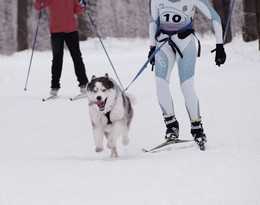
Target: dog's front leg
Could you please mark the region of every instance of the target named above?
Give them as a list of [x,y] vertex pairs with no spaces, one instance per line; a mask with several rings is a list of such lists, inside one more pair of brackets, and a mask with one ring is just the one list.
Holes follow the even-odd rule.
[[117,149],[116,145],[116,141],[118,137],[122,134],[123,128],[122,130],[123,125],[122,127],[122,122],[118,121],[114,122],[113,123],[112,128],[110,133],[108,137],[108,141],[107,145],[110,150],[111,148],[111,157],[118,157]]
[[104,137],[103,135],[104,131],[99,127],[94,127],[93,131],[95,142],[96,147],[95,151],[98,152],[102,152],[104,150],[103,143],[103,137]]
[[117,148],[115,147],[111,149],[111,158],[117,158],[118,157]]
[[114,133],[108,135],[108,141],[107,146],[110,150],[111,148],[111,158],[115,158],[118,157],[117,149],[116,145],[116,141],[117,137],[113,135],[112,134]]

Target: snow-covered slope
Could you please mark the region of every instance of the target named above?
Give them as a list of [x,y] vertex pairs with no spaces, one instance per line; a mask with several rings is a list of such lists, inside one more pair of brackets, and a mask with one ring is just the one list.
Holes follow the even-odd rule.
[[[155,94],[154,75],[149,66],[127,91],[138,100],[134,106],[135,113],[130,133],[130,145],[124,148],[118,140],[119,158],[111,160],[107,148],[101,155],[94,152],[94,142],[86,98],[72,103],[68,98],[76,95],[79,91],[73,69],[73,65],[69,53],[65,51],[62,79],[61,98],[43,103],[41,99],[48,96],[50,83],[51,52],[35,52],[27,90],[24,91],[25,82],[31,51],[17,53],[10,57],[0,56],[1,67],[0,74],[0,205],[101,205],[109,203],[115,205],[217,205],[260,205],[260,136],[259,132],[260,98],[260,53],[257,47],[257,42],[243,43],[240,36],[225,46],[228,55],[226,64],[220,68],[214,65],[214,54],[209,53],[215,46],[211,36],[200,37],[202,45],[202,56],[197,60],[196,87],[200,102],[204,128],[208,138],[206,151],[202,152],[193,142],[171,146],[168,150],[154,154],[141,152],[141,148],[150,148],[163,141],[165,129]],[[147,59],[149,44],[147,39],[106,39],[104,42],[124,87],[128,85]],[[107,73],[116,80],[115,75],[97,39],[93,39],[80,44],[89,78],[93,75],[99,76]],[[179,88],[179,83],[176,67],[172,74],[172,88],[177,115],[180,125],[181,138],[191,140],[189,119],[185,109],[183,98]]]

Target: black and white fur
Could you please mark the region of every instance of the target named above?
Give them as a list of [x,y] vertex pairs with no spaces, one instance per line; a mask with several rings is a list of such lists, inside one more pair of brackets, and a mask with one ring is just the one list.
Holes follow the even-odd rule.
[[116,142],[118,137],[122,134],[122,141],[123,145],[127,145],[129,142],[128,134],[130,126],[133,116],[133,111],[131,103],[129,98],[120,88],[113,79],[109,78],[108,74],[102,77],[93,76],[91,80],[87,86],[87,95],[89,102],[89,107],[90,113],[93,129],[93,133],[95,141],[96,147],[95,152],[102,152],[104,148],[103,145],[103,139],[105,135],[108,141],[107,146],[111,151],[111,157],[118,157]]

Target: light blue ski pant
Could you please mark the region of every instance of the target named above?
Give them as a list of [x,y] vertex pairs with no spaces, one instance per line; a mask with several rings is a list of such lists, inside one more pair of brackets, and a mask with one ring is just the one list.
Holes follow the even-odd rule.
[[[167,42],[157,53],[155,57],[155,80],[156,86],[157,96],[163,115],[166,116],[175,115],[174,106],[169,86],[171,73],[176,62],[177,63],[181,90],[185,100],[185,103],[188,114],[191,121],[196,121],[200,119],[200,114],[199,101],[194,88],[194,78],[196,59],[197,55],[197,51],[195,43],[195,36],[192,34],[183,39],[179,39],[177,35],[173,35],[171,38],[179,48],[184,58],[181,58],[177,51],[175,54]],[[158,38],[158,40],[163,39],[168,36],[162,33]],[[163,44],[158,42],[157,46]]]

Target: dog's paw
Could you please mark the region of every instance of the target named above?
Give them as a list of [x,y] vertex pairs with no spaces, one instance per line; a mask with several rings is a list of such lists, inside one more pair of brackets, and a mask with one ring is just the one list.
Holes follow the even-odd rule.
[[124,144],[125,146],[129,144],[129,138],[127,137],[123,137],[122,142],[123,146]]
[[98,153],[103,151],[103,148],[102,147],[98,147],[94,150],[97,152],[98,152]]
[[115,148],[115,146],[112,140],[109,139],[107,143],[107,147],[108,149],[112,149],[114,146]]
[[116,147],[113,147],[111,150],[111,158],[117,158],[118,156],[117,150]]

